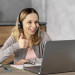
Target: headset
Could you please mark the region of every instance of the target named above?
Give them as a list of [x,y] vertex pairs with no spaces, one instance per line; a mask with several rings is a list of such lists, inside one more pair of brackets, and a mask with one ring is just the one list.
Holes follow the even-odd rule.
[[[20,21],[20,17],[21,13],[23,10],[19,13],[18,18],[18,22],[19,20],[18,25],[19,30],[21,28],[23,28],[22,22]],[[39,25],[40,25],[40,24],[39,23]]]
[[21,11],[18,16],[18,22],[19,20],[18,24],[18,28],[22,28],[22,22],[20,20],[20,15],[22,11]]

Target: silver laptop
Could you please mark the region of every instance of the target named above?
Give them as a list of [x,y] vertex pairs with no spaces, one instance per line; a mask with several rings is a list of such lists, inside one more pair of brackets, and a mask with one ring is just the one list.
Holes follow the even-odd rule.
[[43,59],[41,66],[26,67],[23,69],[28,70],[35,73],[40,74],[46,74],[59,73],[68,72],[75,71],[75,40],[64,40],[62,41],[48,41],[45,46],[45,49]]

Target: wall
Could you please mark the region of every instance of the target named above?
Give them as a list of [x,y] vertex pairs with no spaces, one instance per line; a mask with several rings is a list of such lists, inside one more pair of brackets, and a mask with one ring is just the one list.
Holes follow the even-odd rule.
[[18,15],[21,11],[23,8],[31,7],[31,0],[0,0],[0,23],[12,23],[13,22],[14,23],[15,22]]
[[40,22],[46,22],[47,21],[47,17],[46,12],[47,11],[46,8],[46,0],[10,0],[12,1],[8,0],[0,0],[0,25],[4,25],[5,24],[9,25],[12,24],[10,25],[15,24],[16,19],[18,15],[23,8],[32,7],[36,9],[38,11],[40,19]]
[[47,14],[46,3],[47,5],[46,0],[31,0],[32,7],[36,9],[39,14],[39,18],[40,22],[47,22]]
[[53,40],[64,40],[75,39],[75,0],[47,0],[47,31],[50,36],[52,39]]

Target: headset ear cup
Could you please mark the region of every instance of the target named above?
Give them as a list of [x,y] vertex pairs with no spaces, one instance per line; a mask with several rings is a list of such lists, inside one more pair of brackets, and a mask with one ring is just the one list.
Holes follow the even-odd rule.
[[22,28],[22,24],[23,23],[19,22],[18,27],[21,28]]

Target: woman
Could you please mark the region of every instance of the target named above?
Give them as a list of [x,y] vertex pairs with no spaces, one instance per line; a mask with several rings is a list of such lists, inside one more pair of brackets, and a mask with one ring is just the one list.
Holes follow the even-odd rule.
[[36,10],[32,8],[25,8],[27,9],[23,9],[20,13],[18,19],[17,17],[16,25],[12,31],[12,34],[11,35],[5,43],[3,47],[1,48],[0,53],[0,63],[2,62],[6,59],[13,53],[15,54],[14,63],[14,64],[19,65],[21,65],[28,62],[29,63],[33,63],[31,64],[37,63],[41,63],[43,55],[44,45],[45,47],[45,42],[49,41],[50,39],[50,38],[47,34],[46,32],[40,31],[39,20],[39,16]]

